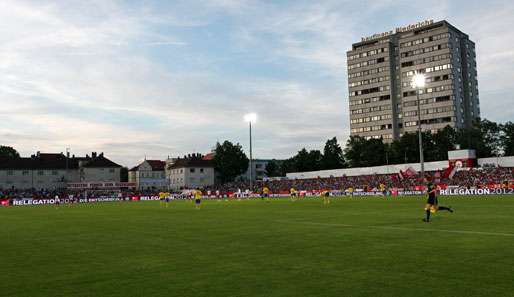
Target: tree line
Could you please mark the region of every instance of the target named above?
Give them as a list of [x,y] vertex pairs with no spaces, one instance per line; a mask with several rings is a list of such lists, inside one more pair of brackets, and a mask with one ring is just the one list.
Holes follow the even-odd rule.
[[[301,149],[295,156],[280,162],[274,162],[268,163],[270,176],[282,176],[290,172],[300,172],[347,168],[378,166],[391,164],[414,163],[419,162],[418,133],[405,133],[399,139],[389,143],[384,142],[383,139],[367,139],[357,136],[350,136],[343,151],[335,137],[326,141],[324,151]],[[456,149],[457,145],[462,149],[475,149],[478,158],[483,158],[497,156],[514,156],[514,122],[509,122],[501,124],[484,119],[475,121],[470,128],[462,129],[457,129],[447,126],[436,133],[422,132],[422,138],[425,162],[448,160],[448,151]]]

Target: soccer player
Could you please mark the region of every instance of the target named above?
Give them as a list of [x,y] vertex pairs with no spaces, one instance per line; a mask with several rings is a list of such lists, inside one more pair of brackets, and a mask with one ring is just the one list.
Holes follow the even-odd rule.
[[55,195],[54,199],[55,203],[55,208],[58,209],[60,204],[60,199],[58,195]]
[[270,191],[268,187],[266,186],[264,186],[262,192],[262,194],[261,199],[264,200],[266,199],[269,203],[269,195]]
[[450,207],[439,206],[438,204],[437,191],[438,190],[437,186],[433,185],[430,179],[426,179],[428,180],[427,188],[428,196],[427,202],[425,207],[426,217],[423,221],[428,223],[430,220],[431,213],[435,213],[439,210],[444,210],[448,211],[452,213],[454,212],[452,208]]
[[165,207],[168,208],[170,200],[171,194],[169,192],[165,192],[165,205],[166,203]]
[[297,200],[298,195],[297,194],[297,190],[293,187],[291,187],[290,192],[291,199],[293,202]]
[[164,192],[160,192],[159,195],[160,201],[160,205],[162,208],[165,204],[165,194]]
[[326,190],[325,190],[321,192],[321,196],[323,197],[323,204],[326,205],[330,204],[330,192]]
[[385,184],[381,183],[380,183],[379,187],[380,191],[384,194],[385,197],[386,194],[386,188]]
[[349,194],[353,197],[354,190],[352,186],[351,185],[348,189]]
[[197,190],[196,189],[194,193],[195,199],[195,205],[196,209],[200,209],[201,207],[202,191],[198,189]]

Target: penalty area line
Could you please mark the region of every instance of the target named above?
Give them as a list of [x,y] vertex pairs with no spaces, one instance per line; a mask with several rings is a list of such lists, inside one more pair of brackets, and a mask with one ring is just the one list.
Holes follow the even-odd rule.
[[514,233],[491,232],[477,231],[456,230],[440,229],[418,228],[399,227],[389,226],[363,226],[346,224],[332,223],[325,223],[305,221],[288,221],[280,220],[279,223],[299,224],[310,225],[327,226],[340,227],[353,228],[376,229],[388,230],[411,231],[422,231],[431,232],[450,233],[461,234],[476,235],[499,236],[510,237],[514,237]]

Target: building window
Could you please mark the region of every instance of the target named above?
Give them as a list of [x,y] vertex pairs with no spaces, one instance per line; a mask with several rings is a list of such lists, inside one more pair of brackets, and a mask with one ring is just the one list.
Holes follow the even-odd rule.
[[11,176],[14,175],[14,171],[12,170],[8,170],[7,173],[7,175]]
[[53,176],[58,175],[58,171],[52,171],[52,175],[55,175]]
[[195,168],[190,168],[190,173],[195,173]]
[[38,175],[43,176],[44,175],[44,171],[40,171],[42,170],[38,171]]
[[114,173],[116,171],[114,170],[116,169],[113,168],[109,169],[110,174],[111,173]]
[[204,173],[204,168],[200,168],[200,173]]
[[29,175],[29,171],[25,170],[23,172],[22,170],[22,175],[25,176]]

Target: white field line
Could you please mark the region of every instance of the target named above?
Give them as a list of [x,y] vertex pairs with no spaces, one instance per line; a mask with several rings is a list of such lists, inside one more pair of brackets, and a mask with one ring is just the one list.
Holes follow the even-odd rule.
[[279,223],[299,224],[310,225],[328,226],[341,227],[360,228],[373,229],[394,230],[409,231],[426,231],[431,232],[452,233],[461,234],[480,235],[495,236],[514,237],[514,233],[488,232],[476,231],[454,230],[440,229],[418,228],[397,227],[391,226],[362,226],[345,224],[331,223],[324,223],[304,221],[288,221],[280,220]]

